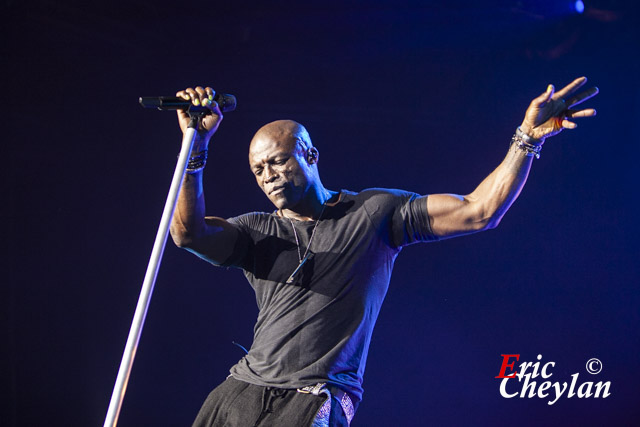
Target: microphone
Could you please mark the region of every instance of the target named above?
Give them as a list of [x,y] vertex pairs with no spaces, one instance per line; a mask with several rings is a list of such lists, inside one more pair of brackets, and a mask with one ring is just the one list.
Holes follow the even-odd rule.
[[[190,101],[177,97],[140,97],[139,102],[143,108],[156,108],[162,111],[188,110],[192,107],[197,108]],[[226,112],[235,111],[237,103],[235,95],[215,93],[214,100],[218,105],[221,111]]]

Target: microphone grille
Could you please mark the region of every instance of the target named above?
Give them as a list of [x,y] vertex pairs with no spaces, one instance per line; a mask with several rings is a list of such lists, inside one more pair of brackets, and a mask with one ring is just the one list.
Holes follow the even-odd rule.
[[237,101],[235,96],[230,94],[217,94],[215,99],[219,106],[222,112],[227,112],[234,111],[237,105]]

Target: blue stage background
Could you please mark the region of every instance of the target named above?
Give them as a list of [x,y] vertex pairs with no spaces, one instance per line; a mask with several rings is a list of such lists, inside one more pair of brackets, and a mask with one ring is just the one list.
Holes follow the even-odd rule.
[[[558,88],[583,74],[602,92],[587,104],[599,110],[596,118],[579,120],[579,127],[548,140],[522,194],[496,230],[452,240],[406,248],[399,257],[373,338],[364,382],[365,396],[352,426],[635,425],[640,421],[638,401],[639,305],[638,125],[640,121],[640,5],[611,0],[585,1],[585,13],[577,14],[572,1],[400,2],[100,2],[42,0],[4,3],[4,137],[2,173],[5,277],[0,295],[3,317],[2,385],[10,397],[2,401],[2,426],[88,426],[103,422],[182,136],[173,114],[142,110],[137,96],[170,95],[187,86],[206,85],[238,96],[238,111],[227,114],[214,140],[205,179],[208,213],[224,217],[271,207],[249,173],[246,157],[250,138],[260,126],[274,119],[292,118],[306,125],[320,153],[319,170],[328,189],[394,187],[423,193],[468,193],[500,162],[530,100],[552,83]],[[243,353],[231,341],[250,346],[256,310],[254,295],[240,272],[215,268],[168,243],[118,425],[189,426],[208,392],[221,381]],[[611,396],[605,399],[525,399],[500,397],[497,375],[505,353],[520,354],[520,361],[556,362],[551,380],[611,381]],[[594,377],[586,372],[584,363],[594,356],[602,361],[603,371]]]

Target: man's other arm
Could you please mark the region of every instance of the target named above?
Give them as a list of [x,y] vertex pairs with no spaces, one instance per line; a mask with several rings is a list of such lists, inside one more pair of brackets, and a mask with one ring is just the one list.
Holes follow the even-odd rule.
[[[183,182],[170,228],[170,232],[174,242],[179,247],[184,248],[213,263],[220,264],[226,261],[232,253],[238,237],[238,231],[236,227],[222,218],[214,217],[205,217],[205,202],[202,177],[204,171],[200,170],[196,172],[186,173]],[[209,141],[217,129],[222,119],[222,114],[217,104],[212,100],[215,93],[211,88],[196,87],[180,91],[175,95],[191,101],[195,105],[200,105],[208,108],[212,111],[202,119],[199,125],[191,156],[194,157],[208,149]],[[178,118],[182,133],[186,131],[190,119],[187,113],[179,110]]]
[[[449,194],[438,194],[430,195],[427,200],[427,208],[432,230],[440,238],[448,238],[494,228],[498,225],[503,216],[519,195],[527,179],[533,158],[531,154],[512,144],[504,160],[473,192],[465,196]],[[524,121],[520,127],[523,133],[541,145],[547,137],[555,135],[565,129],[572,129],[578,126],[568,119],[594,116],[597,112],[593,109],[575,110],[571,108],[596,95],[599,91],[595,87],[576,94],[577,90],[586,83],[586,78],[582,77],[575,80],[558,92],[554,91],[553,85],[549,85],[546,91],[531,102],[526,112]]]

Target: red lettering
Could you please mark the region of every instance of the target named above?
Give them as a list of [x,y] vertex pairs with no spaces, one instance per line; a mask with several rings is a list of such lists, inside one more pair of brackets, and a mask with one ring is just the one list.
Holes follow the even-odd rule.
[[514,371],[513,374],[504,376],[507,368],[511,368],[512,371],[515,362],[508,363],[509,359],[513,357],[519,361],[519,354],[501,354],[503,361],[501,366],[499,375],[494,378],[515,378],[518,371]]

